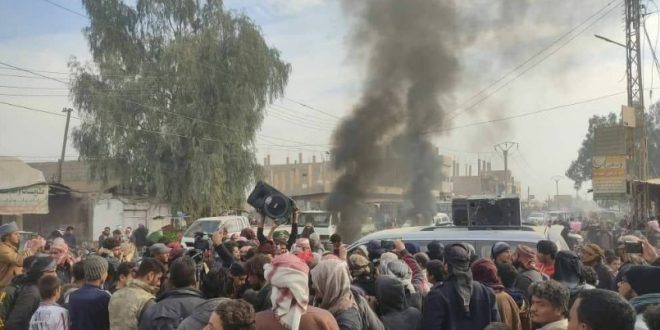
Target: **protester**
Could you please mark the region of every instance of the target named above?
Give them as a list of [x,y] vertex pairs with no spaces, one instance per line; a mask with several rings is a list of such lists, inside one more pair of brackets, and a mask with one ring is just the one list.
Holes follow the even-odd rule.
[[637,265],[624,266],[620,271],[620,276],[621,280],[618,284],[618,291],[621,296],[629,301],[637,313],[637,318],[635,324],[635,329],[647,329],[643,319],[643,314],[649,306],[660,304],[660,271],[660,267]]
[[386,329],[418,329],[421,321],[421,312],[419,308],[409,305],[406,295],[406,287],[403,282],[391,275],[380,275],[376,281],[376,297],[378,301],[378,313],[382,322]]
[[264,275],[264,266],[272,260],[269,256],[262,254],[257,254],[246,262],[245,269],[247,274],[247,278],[250,288],[254,292],[253,297],[245,299],[249,302],[252,303],[256,312],[259,312],[267,310],[271,308],[270,298],[271,292],[271,288]]
[[70,294],[84,285],[85,280],[84,273],[84,262],[78,262],[73,264],[72,271],[73,283],[62,284],[61,291],[61,295],[60,299],[58,303],[68,309],[69,298]]
[[108,286],[113,286],[115,281],[117,280],[117,270],[120,264],[121,264],[122,254],[121,246],[119,241],[112,237],[106,239],[103,243],[103,249],[99,249],[99,255],[105,258],[109,265],[108,270],[108,277],[107,281],[110,285]]
[[[655,305],[647,307],[643,315],[644,320],[648,329],[651,330],[660,330],[660,303],[659,305]],[[635,328],[638,330],[643,328]]]
[[531,315],[532,321],[542,326],[537,330],[567,330],[568,322],[565,316],[569,303],[570,293],[568,289],[559,282],[551,280],[532,283],[530,287],[531,301]]
[[514,330],[521,330],[522,328],[520,317],[520,311],[516,302],[504,289],[504,287],[500,279],[497,275],[497,269],[495,264],[492,260],[486,259],[478,259],[471,267],[474,280],[479,282],[485,285],[495,292],[496,300],[500,318],[502,322],[508,325]]
[[108,306],[111,330],[137,330],[140,318],[147,309],[155,303],[155,295],[158,291],[161,278],[165,272],[165,267],[161,262],[153,258],[146,258],[141,261],[134,278],[129,280],[125,287],[119,289],[111,296]]
[[444,247],[439,241],[432,241],[427,244],[427,253],[429,257],[430,260],[437,260],[444,261],[443,253]]
[[422,311],[422,330],[441,329],[457,330],[462,329],[482,329],[493,321],[499,321],[495,295],[492,291],[482,284],[473,280],[469,266],[470,252],[464,245],[456,243],[446,246],[444,251],[445,263],[448,273],[447,280],[440,285],[436,284],[426,297]]
[[522,291],[528,293],[529,291],[529,286],[533,283],[542,281],[546,278],[536,267],[536,251],[528,246],[522,245],[518,245],[513,257],[513,264],[517,269],[519,276],[516,281],[516,287]]
[[410,251],[414,252],[418,250],[417,245],[410,243],[404,243],[400,240],[394,240],[394,251],[401,260],[401,263],[407,267],[399,266],[397,270],[388,266],[390,274],[394,275],[400,279],[407,282],[409,280],[414,290],[407,290],[410,305],[421,310],[422,296],[427,294],[429,290],[423,271],[413,256]]
[[229,272],[232,279],[233,289],[233,298],[242,297],[244,292],[249,288],[249,286],[246,281],[247,281],[247,273],[245,267],[243,263],[235,263],[229,268]]
[[361,254],[353,253],[349,258],[348,263],[351,275],[353,280],[352,284],[365,292],[365,294],[372,297],[376,295],[375,280],[372,274],[371,264],[368,259]]
[[6,287],[11,281],[14,276],[21,274],[22,270],[21,269],[25,258],[34,254],[40,250],[45,244],[44,239],[39,239],[30,241],[30,246],[21,252],[17,251],[20,243],[20,235],[18,227],[15,222],[0,225],[0,289]]
[[333,315],[340,329],[345,330],[363,329],[362,318],[355,299],[350,287],[350,279],[347,268],[345,263],[336,259],[327,259],[320,262],[315,268],[311,270],[311,277],[314,286],[319,307],[328,311]]
[[121,226],[117,226],[119,227],[113,231],[112,232],[112,238],[116,240],[117,242],[121,243],[123,240],[123,234],[121,228]]
[[148,234],[148,231],[144,225],[145,224],[139,224],[137,229],[132,233],[131,240],[135,245],[140,252],[142,252],[142,248],[148,245],[149,245],[148,242],[147,238]]
[[491,251],[491,259],[496,263],[512,263],[512,258],[511,249],[508,243],[504,242],[497,242],[492,246]]
[[386,264],[386,266],[380,276],[388,275],[392,276],[400,282],[404,286],[404,291],[408,306],[421,310],[423,297],[422,295],[412,283],[412,271],[405,262],[397,259]]
[[297,329],[313,330],[318,329],[340,329],[331,312],[308,305],[309,301],[309,288],[308,284],[309,274],[309,268],[305,262],[291,254],[284,254],[274,258],[271,264],[265,264],[265,277],[272,288],[270,298],[272,309],[256,313],[256,329],[272,330]]
[[66,229],[65,233],[63,234],[63,238],[66,243],[70,249],[75,249],[77,246],[76,238],[74,232],[74,227],[69,225]]
[[446,277],[446,270],[443,261],[435,259],[433,259],[428,262],[426,270],[426,276],[431,286],[430,291],[437,286],[442,284]]
[[108,264],[107,260],[99,256],[92,255],[87,257],[84,261],[85,284],[79,289],[72,293],[69,298],[69,310],[72,330],[80,330],[93,329],[98,330],[109,329],[109,323],[108,306],[111,296],[109,292],[101,288],[108,276]]
[[232,297],[234,291],[231,275],[227,269],[221,268],[216,270],[212,270],[204,276],[201,289],[203,295],[206,300],[195,307],[194,312],[180,323],[177,330],[197,330],[203,328],[219,304],[228,300]]
[[570,311],[568,330],[633,330],[635,327],[635,312],[631,306],[621,297],[617,294],[609,290],[597,289],[580,292]]
[[171,248],[167,247],[165,244],[161,243],[156,243],[152,245],[149,248],[150,257],[156,259],[166,266],[168,265],[169,257],[170,251],[171,253]]
[[41,300],[38,285],[38,281],[45,276],[56,276],[56,264],[54,259],[50,257],[35,257],[31,263],[25,277],[22,277],[12,284],[17,286],[13,306],[9,309],[5,323],[5,329],[28,329],[31,317],[38,308]]
[[238,330],[252,330],[256,329],[255,312],[251,304],[243,300],[239,299],[240,300],[228,300],[219,304],[210,318],[207,325],[203,330],[215,330],[219,329]]
[[558,251],[557,245],[553,242],[549,240],[542,240],[537,243],[537,251],[538,269],[548,277],[552,277],[555,269],[555,258]]
[[99,247],[102,247],[103,242],[107,239],[110,238],[111,231],[110,227],[105,227],[98,239]]
[[72,277],[73,259],[69,253],[69,245],[61,238],[55,238],[50,247],[49,252],[50,256],[54,258],[57,264],[57,275],[62,283],[66,284],[71,283]]
[[196,266],[194,261],[190,257],[184,256],[173,261],[169,270],[170,274],[169,282],[171,288],[157,297],[156,303],[148,308],[143,314],[140,320],[139,330],[176,329],[181,321],[192,314],[195,307],[204,301],[202,293],[195,288],[196,284]]
[[591,243],[584,246],[581,251],[580,259],[583,264],[587,266],[593,267],[598,276],[598,283],[596,287],[602,289],[611,290],[615,290],[614,276],[612,272],[603,264],[604,252],[598,245]]
[[561,251],[557,253],[555,264],[555,270],[552,279],[560,283],[570,290],[570,302],[572,303],[575,299],[578,293],[583,290],[593,289],[594,287],[586,283],[583,266],[578,256],[573,251]]
[[[607,250],[606,249],[605,254],[606,265],[615,277],[621,265],[621,259],[611,250]],[[616,283],[613,284],[616,286]]]
[[340,253],[339,252],[340,247],[343,245],[342,238],[338,233],[335,233],[330,236],[330,241],[333,247],[333,254],[339,256]]
[[114,284],[114,287],[109,292],[113,293],[117,290],[124,288],[127,284],[134,276],[135,269],[137,264],[133,262],[122,262],[117,269],[117,279]]
[[29,324],[29,330],[65,330],[69,329],[69,312],[64,308],[57,304],[60,297],[61,291],[60,281],[56,276],[48,275],[41,278],[38,283],[38,287],[41,299],[40,305],[31,317]]

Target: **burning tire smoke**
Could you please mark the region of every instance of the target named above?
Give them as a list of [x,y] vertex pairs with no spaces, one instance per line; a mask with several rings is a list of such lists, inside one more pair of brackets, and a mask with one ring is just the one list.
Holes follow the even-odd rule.
[[458,54],[460,41],[456,32],[456,11],[452,0],[344,0],[344,10],[353,20],[350,47],[366,64],[366,75],[361,98],[350,116],[340,124],[333,136],[333,166],[343,173],[328,200],[328,210],[342,213],[338,231],[349,242],[359,237],[363,221],[366,217],[362,202],[373,185],[379,169],[388,166],[388,157],[384,153],[385,148],[393,148],[406,162],[401,171],[406,174],[409,184],[407,197],[413,204],[415,214],[421,214],[426,218],[431,217],[434,209],[432,191],[439,166],[428,132],[444,124],[443,99],[449,98],[458,77],[459,69]]

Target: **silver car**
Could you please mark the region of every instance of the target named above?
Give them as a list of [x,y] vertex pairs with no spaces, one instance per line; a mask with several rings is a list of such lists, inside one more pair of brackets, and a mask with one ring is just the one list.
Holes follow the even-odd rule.
[[513,250],[520,244],[536,249],[536,244],[541,240],[550,240],[556,243],[559,250],[569,250],[568,246],[561,235],[562,226],[542,227],[536,227],[523,226],[519,227],[494,228],[456,227],[410,227],[386,230],[380,231],[363,237],[349,246],[349,252],[361,245],[365,245],[374,240],[379,241],[391,241],[399,239],[405,242],[414,243],[420,247],[420,251],[426,252],[426,245],[432,241],[438,241],[444,245],[455,243],[469,243],[473,245],[478,255],[485,258],[490,257],[491,247],[497,242],[507,242]]

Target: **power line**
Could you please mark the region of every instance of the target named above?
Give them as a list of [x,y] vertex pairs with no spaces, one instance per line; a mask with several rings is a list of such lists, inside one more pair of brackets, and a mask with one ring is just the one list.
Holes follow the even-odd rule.
[[318,109],[316,108],[306,104],[299,101],[297,101],[285,96],[283,98],[291,102],[320,113],[333,118],[336,119],[342,119],[339,117],[334,115]]
[[4,66],[13,68],[17,70],[22,71],[38,76],[58,82],[68,85],[68,82],[66,82],[57,78],[52,77],[44,75],[43,74],[32,71],[15,66],[4,62],[0,61],[0,65],[4,65]]
[[[557,48],[527,68],[510,79],[490,93],[485,95],[473,103],[463,109],[458,108],[447,115],[451,116],[450,120],[452,120],[462,113],[471,109],[482,103],[491,96],[510,84],[512,82],[532,69],[560,50],[577,37],[596,23],[605,17],[615,9],[621,5],[620,3],[606,11],[606,12],[570,38]],[[471,97],[468,101],[473,99],[477,96],[482,94],[486,91],[500,82],[542,54],[547,50],[551,48],[567,36],[571,34],[580,27],[596,16],[612,4],[616,2],[616,0],[612,1],[582,22],[554,41],[549,45],[498,79],[487,87]]]
[[519,114],[486,121],[477,122],[458,126],[451,127],[443,129],[430,130],[424,133],[437,133],[455,130],[458,129],[483,125],[486,124],[495,123],[509,120],[533,115],[545,112],[548,112],[558,110],[570,107],[577,105],[588,103],[615,96],[621,95],[627,92],[618,92],[597,97],[575,102],[568,104],[561,105],[529,112]]
[[89,18],[88,16],[81,13],[68,8],[52,1],[48,0],[42,0],[45,2],[64,10],[76,15],[80,16],[84,18]]

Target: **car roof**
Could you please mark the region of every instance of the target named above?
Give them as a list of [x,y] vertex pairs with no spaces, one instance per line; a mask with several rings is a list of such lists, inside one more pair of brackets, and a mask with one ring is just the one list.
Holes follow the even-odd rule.
[[536,242],[540,240],[546,239],[546,235],[535,228],[524,226],[514,229],[511,227],[478,228],[458,227],[433,227],[424,226],[420,227],[408,227],[379,231],[363,237],[352,245],[364,244],[372,240],[386,240],[401,239],[404,241],[428,241],[437,240],[441,241],[445,240],[450,241],[462,240],[469,241],[503,241]]

